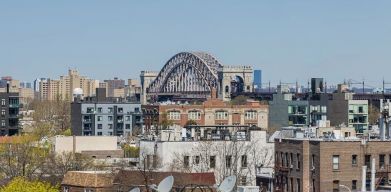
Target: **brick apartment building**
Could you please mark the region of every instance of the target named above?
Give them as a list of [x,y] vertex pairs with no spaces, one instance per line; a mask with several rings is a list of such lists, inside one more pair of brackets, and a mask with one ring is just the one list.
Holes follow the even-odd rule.
[[215,97],[202,103],[194,104],[186,104],[164,103],[146,105],[142,105],[143,118],[146,130],[149,130],[166,120],[183,127],[190,121],[199,125],[247,125],[251,126],[253,125],[265,129],[268,127],[268,105],[261,104],[259,101],[248,101],[244,104],[237,105],[218,99]]
[[379,140],[365,141],[357,139],[347,139],[331,140],[327,139],[290,138],[286,139],[275,139],[275,191],[285,191],[289,192],[294,191],[314,192],[327,191],[340,191],[342,185],[347,187],[353,191],[361,190],[362,182],[362,167],[366,165],[367,169],[366,184],[368,190],[370,186],[370,178],[371,159],[374,159],[376,164],[376,189],[383,189],[387,187],[391,169],[391,141],[381,141]]

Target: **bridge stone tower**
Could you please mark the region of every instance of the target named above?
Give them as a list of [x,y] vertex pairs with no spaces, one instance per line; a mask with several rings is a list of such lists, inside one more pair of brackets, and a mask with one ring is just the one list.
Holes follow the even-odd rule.
[[231,94],[234,93],[247,92],[251,92],[253,88],[253,70],[251,66],[223,66],[219,68],[218,72],[219,86],[220,84],[219,93],[219,97],[228,102],[231,98]]
[[140,77],[141,85],[141,97],[140,95],[141,104],[147,104],[147,89],[150,84],[155,80],[158,75],[158,72],[150,71],[141,71]]

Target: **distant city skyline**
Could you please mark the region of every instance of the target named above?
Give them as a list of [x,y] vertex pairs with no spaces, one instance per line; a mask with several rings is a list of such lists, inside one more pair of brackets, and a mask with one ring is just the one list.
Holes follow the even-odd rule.
[[262,70],[262,81],[266,83],[271,81],[274,86],[281,81],[293,83],[297,80],[303,87],[311,77],[323,77],[329,84],[337,84],[349,79],[360,81],[364,79],[368,85],[380,87],[383,79],[391,83],[389,75],[391,68],[391,22],[390,1],[369,2],[365,1],[344,2],[338,1],[316,2],[293,1],[275,2],[246,1],[246,3],[235,1],[189,1],[139,2],[117,1],[113,2],[97,1],[73,1],[59,2],[47,1],[33,2],[1,1],[0,6],[0,23],[2,27],[0,34],[0,76],[11,76],[22,81],[32,82],[36,78],[46,77],[55,78],[66,74],[69,68],[76,69],[84,76],[101,80],[117,77],[122,79],[139,78],[140,71],[145,70],[159,71],[170,57],[181,51],[206,51],[215,56],[224,65],[249,65]]

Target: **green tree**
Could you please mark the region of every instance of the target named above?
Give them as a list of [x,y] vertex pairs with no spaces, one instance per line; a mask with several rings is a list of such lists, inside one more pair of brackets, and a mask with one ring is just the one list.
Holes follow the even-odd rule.
[[59,190],[55,187],[50,185],[49,183],[37,181],[29,181],[25,179],[22,177],[16,177],[7,185],[4,187],[0,189],[0,192],[58,192]]
[[122,148],[124,151],[124,153],[126,158],[138,158],[139,156],[140,148],[138,147],[133,146],[126,144],[122,146]]

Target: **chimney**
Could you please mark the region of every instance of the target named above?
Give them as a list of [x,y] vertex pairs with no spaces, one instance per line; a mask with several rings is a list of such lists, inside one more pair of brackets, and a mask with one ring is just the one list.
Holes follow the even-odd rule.
[[211,91],[211,99],[217,99],[217,92],[216,88],[212,88]]

